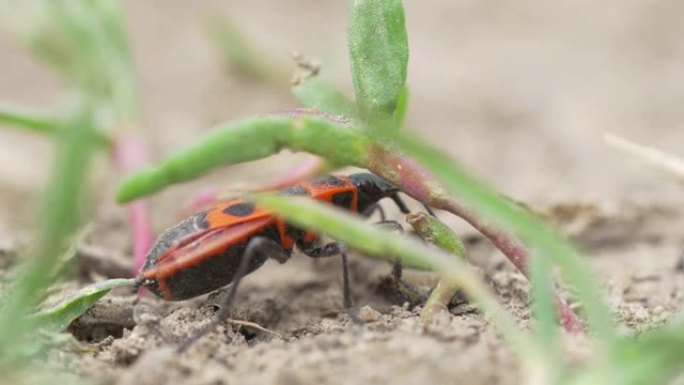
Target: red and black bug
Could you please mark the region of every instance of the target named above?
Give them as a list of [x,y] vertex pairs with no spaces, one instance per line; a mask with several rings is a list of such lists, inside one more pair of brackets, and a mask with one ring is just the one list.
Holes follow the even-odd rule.
[[[352,310],[353,306],[349,286],[348,262],[344,245],[335,242],[316,247],[316,233],[290,225],[272,213],[248,201],[239,198],[222,202],[207,210],[191,216],[161,234],[149,253],[137,281],[138,285],[167,300],[183,300],[205,294],[232,283],[231,288],[214,322],[179,348],[184,349],[205,332],[215,327],[217,322],[226,317],[241,278],[262,266],[269,257],[283,263],[289,259],[295,246],[308,256],[315,258],[341,255],[343,264],[343,292],[345,308],[355,322],[360,322]],[[359,173],[348,176],[330,176],[314,178],[280,190],[278,194],[307,196],[368,217],[377,208],[384,214],[377,204],[379,200],[390,197],[404,214],[409,211],[399,196],[397,188],[376,175],[368,173]],[[394,271],[399,273],[396,277],[400,280],[400,265],[396,264]]]
[[[149,253],[138,280],[139,284],[166,300],[182,300],[208,293],[236,281],[260,267],[269,257],[283,263],[289,259],[295,245],[305,254],[315,258],[341,254],[346,261],[343,247],[335,243],[315,248],[316,235],[312,232],[294,227],[270,212],[243,199],[232,199],[218,204],[206,211],[193,215],[162,233]],[[348,176],[330,176],[314,178],[280,190],[279,194],[308,196],[369,217],[379,200],[388,197],[394,200],[402,212],[409,212],[398,196],[398,189],[378,176],[368,173],[361,173]]]

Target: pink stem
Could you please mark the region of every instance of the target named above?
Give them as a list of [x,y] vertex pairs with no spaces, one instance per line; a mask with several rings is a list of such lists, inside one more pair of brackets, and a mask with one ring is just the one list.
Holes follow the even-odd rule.
[[325,160],[319,157],[312,156],[290,170],[282,177],[271,183],[265,184],[257,188],[255,191],[264,191],[275,190],[295,184],[303,180],[323,173],[329,170],[330,166]]
[[[400,187],[402,191],[417,200],[425,203],[437,209],[442,209],[462,218],[492,242],[513,264],[522,273],[529,278],[528,269],[529,253],[527,247],[512,234],[492,224],[488,223],[476,214],[452,199],[449,194],[442,190],[429,172],[414,160],[395,151],[384,147],[377,146],[369,156],[368,167],[370,171],[382,176],[394,184]],[[560,294],[555,294],[556,301],[561,321],[566,331],[574,333],[582,331],[582,324],[576,315],[568,306]]]
[[[324,173],[330,169],[330,165],[322,158],[314,156],[310,157],[290,170],[282,177],[270,183],[265,184],[249,190],[253,192],[277,190],[297,183],[305,179]],[[204,209],[218,201],[221,190],[218,186],[209,186],[200,191],[183,207],[182,212],[188,214]]]
[[[133,275],[136,275],[144,264],[146,255],[154,241],[154,237],[148,208],[146,202],[142,200],[138,200],[129,205],[129,219],[131,223],[132,239],[132,245],[134,260],[134,268]],[[126,135],[123,134],[116,138],[115,145],[114,154],[116,166],[121,173],[125,175],[137,170],[148,162],[149,157],[147,148],[141,138],[132,134]]]
[[221,190],[218,186],[210,185],[203,188],[192,196],[183,206],[181,210],[181,215],[186,216],[190,215],[208,207],[212,205],[218,201]]

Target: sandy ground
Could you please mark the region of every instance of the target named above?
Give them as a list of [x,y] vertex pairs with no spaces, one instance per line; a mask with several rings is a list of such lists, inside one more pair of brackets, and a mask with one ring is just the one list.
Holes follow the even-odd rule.
[[[683,189],[603,146],[602,134],[612,132],[683,155],[684,46],[679,37],[684,31],[679,19],[684,7],[677,1],[611,0],[599,6],[592,2],[429,1],[406,3],[411,49],[409,76],[412,100],[408,120],[418,133],[458,158],[503,192],[536,208],[579,244],[604,284],[608,299],[626,333],[663,324],[681,308],[684,282],[681,261],[684,244]],[[172,347],[211,320],[224,293],[172,305],[148,297],[138,301],[124,295],[107,298],[71,328],[88,349],[66,347],[50,360],[101,384],[165,384],[276,383],[281,384],[386,382],[396,384],[429,383],[519,384],[519,371],[509,352],[475,307],[459,303],[440,318],[429,334],[422,331],[417,314],[420,308],[407,305],[385,283],[391,267],[356,255],[352,261],[354,297],[367,323],[355,327],[341,309],[340,261],[314,262],[300,255],[282,267],[271,262],[246,280],[231,318],[255,322],[280,336],[227,323],[195,344],[185,355],[176,354]],[[235,76],[221,64],[202,32],[202,19],[217,9],[229,13],[249,37],[277,63],[288,65],[291,50],[321,58],[325,74],[350,92],[345,42],[345,2],[291,1],[195,1],[125,1],[149,137],[158,158],[174,151],[220,122],[295,105],[286,89]],[[32,228],[35,198],[41,193],[51,160],[48,141],[4,129],[0,133],[0,246],[5,250],[15,248]],[[0,34],[0,102],[50,110],[61,105],[63,87],[8,34]],[[160,231],[178,219],[177,204],[208,183],[231,184],[269,180],[279,171],[297,163],[298,156],[286,154],[263,161],[232,167],[152,197],[156,230]],[[456,219],[442,216],[469,240],[470,254],[502,301],[527,326],[527,282],[489,245]],[[88,242],[113,258],[130,253],[123,211],[110,202],[116,178],[103,158],[94,171],[93,233]],[[100,276],[86,268],[78,286]],[[409,278],[427,288],[429,278],[409,274]]]

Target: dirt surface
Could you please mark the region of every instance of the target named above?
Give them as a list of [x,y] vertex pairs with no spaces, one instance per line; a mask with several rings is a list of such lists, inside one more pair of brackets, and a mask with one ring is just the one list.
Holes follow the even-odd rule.
[[[406,2],[411,49],[409,80],[411,87],[410,126],[483,176],[491,184],[543,214],[582,248],[606,290],[607,300],[627,334],[664,324],[681,309],[684,292],[684,190],[639,166],[638,162],[605,148],[601,137],[608,131],[682,155],[684,90],[681,3],[673,1],[610,0],[598,10],[594,2],[507,2],[459,0]],[[351,383],[377,382],[397,384],[430,383],[517,384],[521,373],[503,343],[474,306],[462,302],[440,316],[427,332],[419,325],[419,307],[406,306],[387,283],[390,266],[357,255],[352,258],[353,294],[365,325],[354,325],[342,309],[340,260],[312,261],[298,254],[286,266],[272,262],[245,279],[231,318],[257,323],[271,332],[226,323],[179,355],[173,347],[210,322],[225,292],[181,303],[166,303],[149,296],[138,300],[121,292],[106,298],[70,328],[83,345],[68,345],[53,354],[50,361],[101,384],[258,384]],[[234,75],[221,64],[202,32],[202,19],[218,9],[229,13],[249,37],[276,62],[287,66],[291,50],[320,57],[325,74],[350,92],[345,40],[346,2],[294,1],[195,1],[125,1],[149,138],[157,157],[173,152],[219,122],[296,105],[285,89]],[[49,141],[0,129],[0,274],[33,228],[34,204],[41,191],[51,163]],[[103,269],[86,262],[78,280],[65,285],[72,289],[125,267],[130,248],[124,211],[110,202],[117,178],[103,156],[93,174],[94,200],[89,254],[112,262]],[[62,86],[8,34],[0,34],[0,101],[48,110],[62,105]],[[151,199],[156,230],[160,231],[179,219],[178,204],[208,184],[232,185],[265,181],[296,163],[300,156],[287,154],[226,169],[193,182],[167,190]],[[444,214],[443,218],[466,238],[471,256],[499,298],[526,327],[529,321],[526,281],[496,250],[461,222]],[[568,338],[578,363],[587,355],[582,338]],[[424,289],[429,288],[432,277],[408,272],[408,279]]]

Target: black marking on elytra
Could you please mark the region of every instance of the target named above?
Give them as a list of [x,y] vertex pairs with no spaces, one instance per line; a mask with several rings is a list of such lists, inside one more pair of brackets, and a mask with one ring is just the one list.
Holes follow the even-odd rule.
[[334,176],[321,176],[323,177],[318,177],[311,180],[310,183],[311,185],[316,187],[329,186],[345,186],[347,183],[343,180]]
[[307,196],[309,195],[309,191],[305,188],[302,186],[297,185],[293,186],[284,188],[279,191],[279,195],[292,196]]
[[333,195],[332,199],[332,203],[337,206],[343,208],[349,209],[351,206],[353,199],[354,195],[353,192],[349,191],[344,191],[346,192],[341,192]]
[[210,223],[206,220],[206,217],[208,213],[208,211],[204,211],[195,215],[195,223],[197,227],[198,228],[204,230],[208,229],[210,227]]
[[237,203],[225,208],[222,212],[229,215],[237,217],[242,217],[247,216],[253,213],[255,209],[255,205],[250,202],[240,202],[242,203]]

